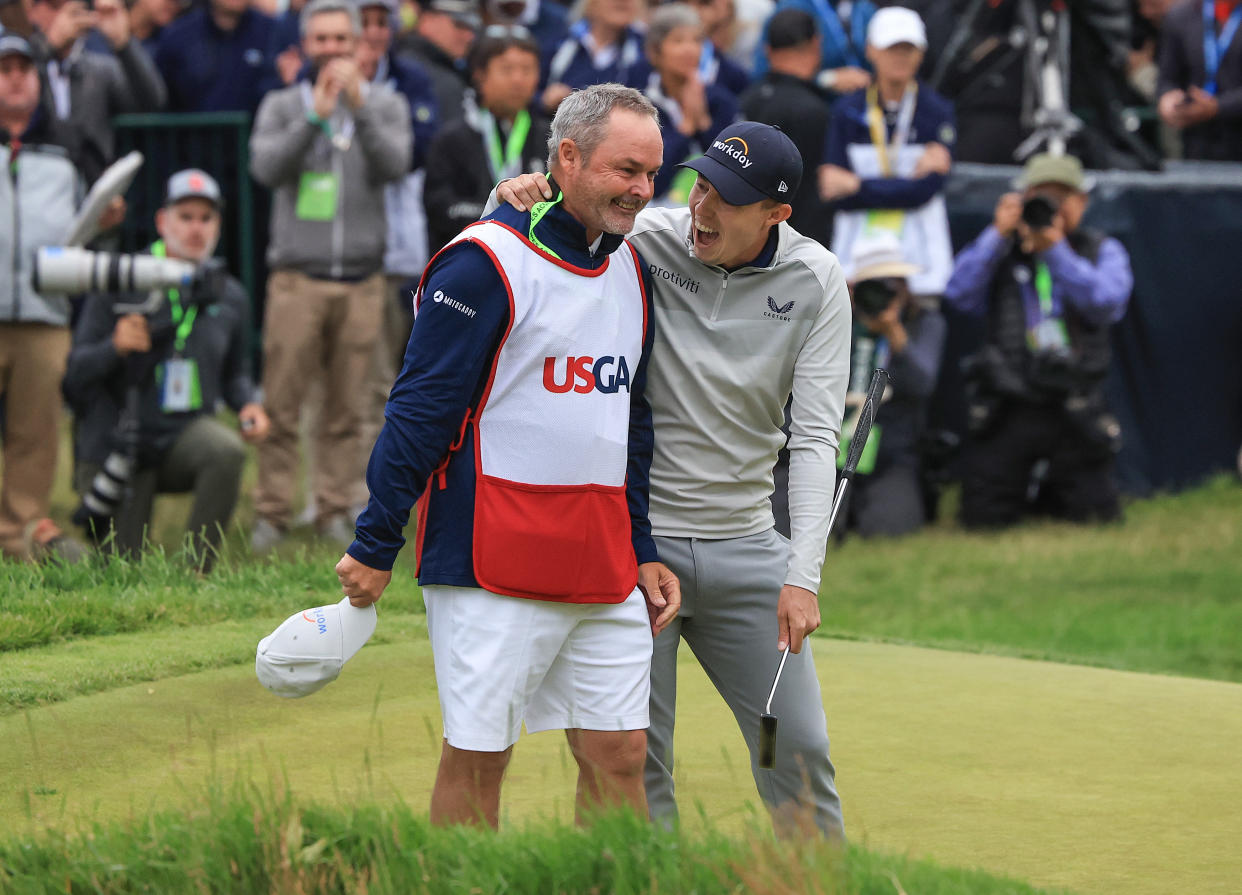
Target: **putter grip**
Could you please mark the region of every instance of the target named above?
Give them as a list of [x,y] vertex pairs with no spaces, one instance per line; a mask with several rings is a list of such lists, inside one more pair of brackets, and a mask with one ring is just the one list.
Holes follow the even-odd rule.
[[850,478],[854,473],[866,444],[874,420],[876,409],[880,402],[889,377],[887,371],[878,367],[874,372],[865,401],[862,407],[851,439],[846,461],[842,473],[842,478]]
[[777,718],[770,714],[763,714],[760,719],[760,726],[758,746],[758,767],[762,769],[773,769],[775,761],[775,750],[777,723]]

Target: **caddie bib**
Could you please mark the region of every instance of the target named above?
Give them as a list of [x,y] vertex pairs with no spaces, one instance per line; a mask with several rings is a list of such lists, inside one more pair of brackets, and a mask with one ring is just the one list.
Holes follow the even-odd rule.
[[[489,378],[477,407],[467,419],[462,437],[474,437],[475,471],[473,566],[478,585],[496,593],[558,602],[622,603],[638,581],[626,492],[631,383],[638,366],[647,322],[637,256],[626,242],[595,271],[574,267],[544,252],[503,223],[488,220],[468,227],[451,242],[472,241],[489,255],[507,286],[511,322],[494,356]],[[440,293],[424,294],[420,285],[420,301],[453,300]],[[420,531],[428,502],[420,501]]]

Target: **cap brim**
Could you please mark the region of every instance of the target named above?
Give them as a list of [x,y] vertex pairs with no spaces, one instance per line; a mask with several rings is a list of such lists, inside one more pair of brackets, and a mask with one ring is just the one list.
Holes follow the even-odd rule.
[[866,280],[896,277],[907,277],[918,273],[923,269],[917,265],[905,262],[886,262],[871,265],[855,270],[851,278],[852,282],[861,282]]
[[769,198],[767,194],[756,188],[738,174],[721,163],[707,156],[701,157],[682,163],[678,166],[691,169],[702,175],[716,190],[724,201],[730,205],[739,206],[752,204]]

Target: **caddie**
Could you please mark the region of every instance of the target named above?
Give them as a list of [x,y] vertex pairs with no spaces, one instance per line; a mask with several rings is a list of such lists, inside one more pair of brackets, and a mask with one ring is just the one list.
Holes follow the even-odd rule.
[[368,465],[369,504],[357,523],[356,539],[336,567],[344,593],[356,607],[374,603],[388,583],[412,504],[419,498],[419,566],[444,725],[444,741],[431,806],[432,823],[498,823],[500,783],[523,722],[529,732],[564,728],[579,769],[578,819],[602,804],[624,804],[644,813],[643,771],[652,639],[677,612],[677,581],[658,560],[647,517],[652,418],[645,394],[653,322],[649,311],[650,275],[636,251],[623,238],[648,200],[662,154],[655,109],[639,92],[616,85],[599,85],[573,94],[561,104],[552,123],[548,162],[561,192],[523,214],[507,208],[466,228],[434,258],[418,290],[418,311],[404,366],[388,400],[386,421]]
[[[656,331],[647,386],[655,430],[650,517],[658,553],[681,581],[683,601],[679,615],[656,640],[652,668],[651,722],[644,784],[652,818],[671,820],[676,814],[672,779],[677,649],[684,638],[733,712],[750,751],[755,782],[781,833],[792,832],[806,813],[825,836],[840,836],[842,823],[819,684],[806,636],[820,625],[818,593],[836,474],[835,464],[848,376],[852,308],[840,266],[832,253],[786,224],[802,173],[802,159],[788,135],[769,125],[742,121],[723,130],[703,156],[684,165],[698,173],[686,209],[645,209],[629,239],[646,259],[653,282]],[[785,438],[780,427],[792,394],[789,485],[791,541],[776,533],[770,502],[773,466]],[[757,768],[758,721],[785,645],[792,651],[771,711],[781,719],[774,770]],[[523,208],[544,198],[548,184],[537,174],[502,182],[496,195]]]

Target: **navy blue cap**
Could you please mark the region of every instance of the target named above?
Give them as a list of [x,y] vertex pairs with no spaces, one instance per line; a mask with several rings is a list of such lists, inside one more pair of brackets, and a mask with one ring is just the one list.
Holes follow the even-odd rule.
[[708,181],[728,204],[740,206],[755,203],[766,198],[789,204],[802,178],[803,163],[799,152],[791,139],[777,127],[761,123],[745,121],[723,128],[704,155],[680,165],[696,171]]
[[0,57],[11,55],[21,55],[33,62],[34,57],[30,46],[26,40],[17,34],[6,33],[0,32]]

